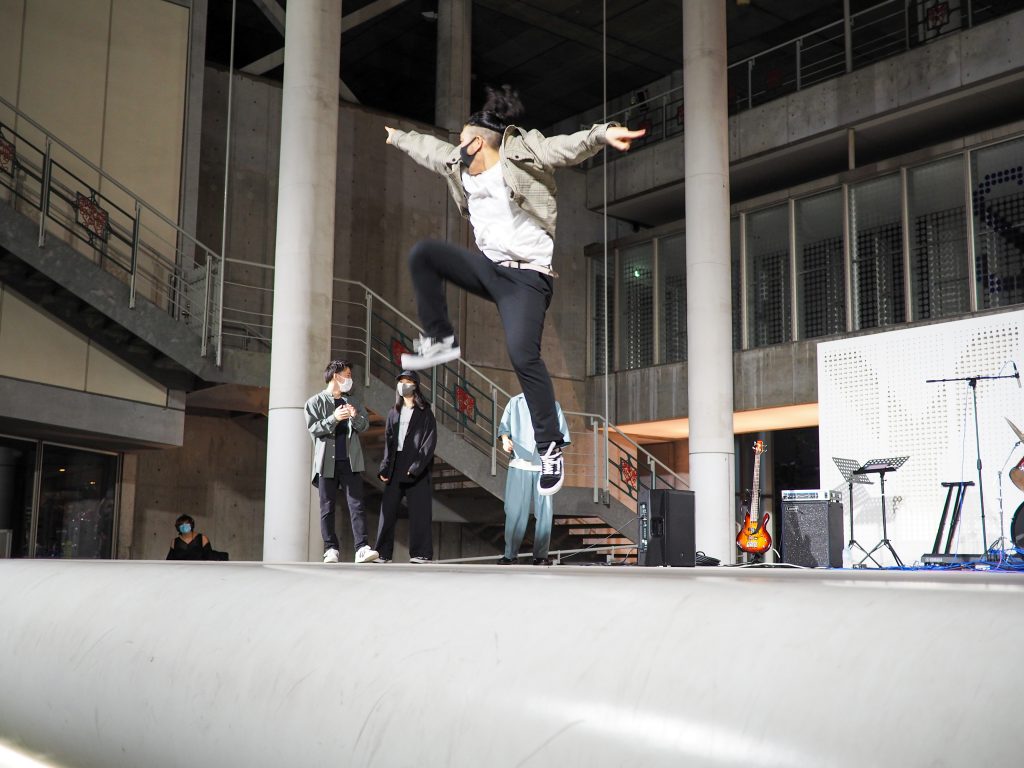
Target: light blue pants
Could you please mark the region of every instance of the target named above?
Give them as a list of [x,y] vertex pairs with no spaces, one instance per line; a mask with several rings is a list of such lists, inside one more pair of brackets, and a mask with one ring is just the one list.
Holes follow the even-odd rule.
[[553,513],[552,496],[541,496],[537,486],[539,472],[510,467],[508,471],[505,493],[505,558],[516,559],[526,531],[532,500],[536,522],[533,550],[534,559],[547,557],[551,537]]

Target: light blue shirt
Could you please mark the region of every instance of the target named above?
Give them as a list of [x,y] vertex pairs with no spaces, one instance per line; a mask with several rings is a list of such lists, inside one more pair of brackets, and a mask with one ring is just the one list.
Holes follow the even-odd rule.
[[[503,412],[499,426],[498,435],[508,435],[512,440],[516,458],[523,460],[539,467],[540,463],[540,456],[538,451],[530,412],[524,394],[518,394],[510,399]],[[571,443],[568,427],[560,404],[556,402],[555,407],[563,442],[567,444]]]

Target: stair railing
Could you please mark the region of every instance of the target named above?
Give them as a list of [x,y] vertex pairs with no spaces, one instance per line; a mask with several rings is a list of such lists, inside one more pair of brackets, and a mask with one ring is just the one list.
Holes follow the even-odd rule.
[[[688,481],[599,414],[564,411],[573,445],[565,454],[566,486],[592,488],[594,502],[606,504],[613,498],[634,509],[640,493],[649,488],[666,487],[686,490]],[[332,348],[337,354],[363,362],[364,385],[368,387],[372,376],[391,382],[401,370],[401,354],[412,350],[413,337],[424,332],[416,321],[362,282],[335,277]],[[496,476],[499,467],[507,467],[508,456],[497,447],[500,417],[512,395],[493,375],[472,364],[462,360],[421,372],[421,388],[432,403],[438,421],[490,458],[491,474]],[[501,372],[513,381],[509,372]]]
[[7,189],[12,207],[38,221],[38,247],[44,247],[48,235],[58,237],[128,286],[128,307],[134,309],[141,295],[197,334],[202,357],[213,355],[218,367],[222,364],[224,259],[149,203],[0,96],[0,104],[15,116],[15,121],[0,120],[0,187]]

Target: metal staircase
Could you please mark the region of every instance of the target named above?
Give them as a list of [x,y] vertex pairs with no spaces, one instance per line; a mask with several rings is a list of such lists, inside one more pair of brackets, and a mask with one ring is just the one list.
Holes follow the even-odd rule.
[[269,356],[235,349],[224,351],[223,292],[224,259],[0,96],[0,102],[17,121],[0,120],[0,280],[165,386],[187,390],[218,382],[265,385],[269,374]]

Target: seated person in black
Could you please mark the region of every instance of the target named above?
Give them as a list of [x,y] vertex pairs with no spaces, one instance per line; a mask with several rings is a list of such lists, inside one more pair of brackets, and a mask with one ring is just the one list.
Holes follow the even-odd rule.
[[196,532],[194,519],[190,515],[184,514],[176,518],[175,525],[178,535],[173,541],[166,558],[168,560],[213,560],[220,559],[212,548],[208,538],[203,534]]

